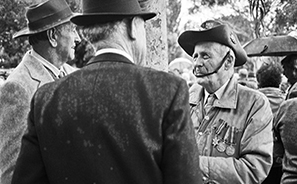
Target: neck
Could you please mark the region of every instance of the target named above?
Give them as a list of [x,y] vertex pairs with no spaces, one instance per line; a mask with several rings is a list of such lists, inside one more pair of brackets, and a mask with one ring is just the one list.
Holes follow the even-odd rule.
[[210,81],[207,85],[203,85],[203,86],[207,92],[211,94],[214,93],[220,88],[231,78],[233,74],[231,73],[229,73],[224,76],[216,80],[210,80]]
[[33,48],[35,52],[36,52],[46,60],[55,66],[59,69],[60,69],[62,65],[66,62],[66,59],[64,59],[58,54],[56,49],[51,47],[47,47],[43,45],[44,46],[34,46]]

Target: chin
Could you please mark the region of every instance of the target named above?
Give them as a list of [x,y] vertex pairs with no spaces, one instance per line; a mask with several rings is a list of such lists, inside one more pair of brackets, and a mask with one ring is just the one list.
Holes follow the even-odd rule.
[[208,85],[208,81],[207,77],[199,77],[197,78],[196,76],[196,83],[198,83],[200,85],[205,86],[203,85]]

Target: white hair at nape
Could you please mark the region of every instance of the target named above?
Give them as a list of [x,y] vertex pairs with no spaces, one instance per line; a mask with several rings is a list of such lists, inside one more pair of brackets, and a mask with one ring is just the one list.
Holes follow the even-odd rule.
[[79,27],[80,34],[84,37],[83,38],[92,44],[95,44],[101,41],[103,41],[110,38],[115,32],[117,32],[120,26],[124,21],[122,20],[118,21],[109,22],[104,24],[97,24],[90,26]]

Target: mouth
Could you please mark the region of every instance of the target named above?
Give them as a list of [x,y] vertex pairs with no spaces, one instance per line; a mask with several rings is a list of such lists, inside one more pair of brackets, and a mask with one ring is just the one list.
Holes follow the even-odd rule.
[[202,74],[204,73],[201,73],[201,70],[200,72],[199,67],[195,66],[194,66],[193,70],[193,74],[196,76],[198,76]]
[[194,76],[196,76],[198,78],[204,77],[209,75],[210,73],[205,72],[201,72],[201,71],[198,66],[194,66],[193,71]]

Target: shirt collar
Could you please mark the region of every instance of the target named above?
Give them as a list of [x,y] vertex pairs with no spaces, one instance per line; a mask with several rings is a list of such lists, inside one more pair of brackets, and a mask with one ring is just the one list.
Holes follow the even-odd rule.
[[[231,78],[225,82],[224,85],[223,85],[214,93],[217,99],[221,99],[222,96],[227,86],[227,85],[229,82]],[[207,97],[208,99],[209,94],[204,88],[205,99],[204,97],[204,102],[205,104]]]
[[95,54],[95,56],[106,53],[114,53],[119,54],[125,57],[131,61],[133,63],[135,63],[132,57],[126,52],[122,50],[114,48],[106,48],[98,50]]
[[57,77],[59,76],[60,72],[61,71],[66,72],[63,69],[63,67],[60,68],[60,70],[55,66],[44,58],[39,54],[36,51],[32,50],[31,53],[32,56],[34,57],[40,62],[51,72]]

